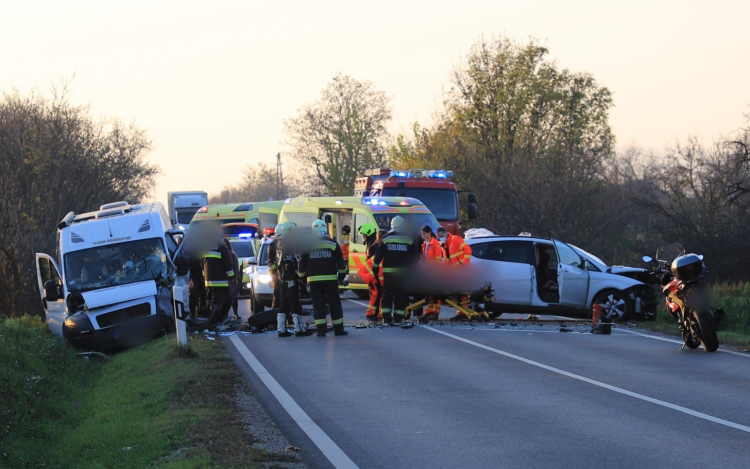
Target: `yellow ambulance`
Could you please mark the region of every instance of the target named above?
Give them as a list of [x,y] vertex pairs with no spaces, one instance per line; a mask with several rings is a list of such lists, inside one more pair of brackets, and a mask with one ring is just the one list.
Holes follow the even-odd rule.
[[278,224],[279,214],[284,205],[284,201],[268,201],[264,202],[237,203],[229,204],[218,204],[205,206],[198,210],[192,219],[191,224],[211,220],[217,220],[223,223],[251,223],[257,225],[259,234],[261,237],[265,234],[272,233],[274,228]]
[[364,238],[359,232],[359,228],[366,223],[371,223],[381,229],[390,230],[391,220],[397,215],[403,217],[409,232],[416,240],[421,240],[420,229],[427,224],[435,230],[441,225],[423,203],[416,199],[408,197],[305,197],[286,199],[279,217],[279,222],[291,221],[300,227],[310,227],[316,219],[324,220],[328,226],[330,236],[341,244],[345,242],[344,227],[349,226],[351,234],[349,240],[349,287],[363,297],[367,297],[367,287],[357,275],[357,271],[366,259]]

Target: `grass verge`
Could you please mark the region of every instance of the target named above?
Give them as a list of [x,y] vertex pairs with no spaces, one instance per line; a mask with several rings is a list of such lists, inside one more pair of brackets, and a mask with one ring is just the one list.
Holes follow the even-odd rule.
[[[750,349],[750,282],[726,283],[712,285],[713,306],[717,307],[722,306],[727,314],[726,321],[719,325],[718,336],[721,344],[736,346],[741,348]],[[667,312],[661,309],[655,322],[638,322],[639,327],[646,329],[671,335],[679,336],[679,330]]]
[[253,440],[244,430],[236,412],[235,395],[236,386],[244,384],[220,341],[208,341],[202,336],[191,336],[187,350],[178,347],[173,336],[156,340],[144,346],[114,355],[110,361],[85,359],[52,334],[37,319],[0,319],[0,467],[32,468],[235,468],[254,467],[264,462],[297,460],[295,455],[268,453],[252,447]]

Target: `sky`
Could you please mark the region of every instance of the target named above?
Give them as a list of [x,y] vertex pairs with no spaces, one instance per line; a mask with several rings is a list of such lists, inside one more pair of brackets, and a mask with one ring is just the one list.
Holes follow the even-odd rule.
[[632,144],[658,152],[677,140],[696,134],[705,142],[743,127],[750,109],[750,1],[533,0],[441,1],[188,1],[0,1],[0,91],[49,92],[53,84],[71,80],[71,102],[90,105],[94,117],[117,118],[144,128],[155,146],[148,160],[162,167],[153,198],[165,202],[167,191],[202,190],[212,193],[241,181],[244,168],[262,161],[274,165],[276,152],[285,153],[283,121],[295,117],[300,108],[319,99],[322,90],[338,72],[371,82],[390,97],[393,114],[391,133],[407,133],[414,122],[429,126],[439,106],[453,70],[479,39],[505,36],[525,43],[532,36],[545,45],[560,68],[589,73],[613,92],[615,104],[609,117],[619,148]]

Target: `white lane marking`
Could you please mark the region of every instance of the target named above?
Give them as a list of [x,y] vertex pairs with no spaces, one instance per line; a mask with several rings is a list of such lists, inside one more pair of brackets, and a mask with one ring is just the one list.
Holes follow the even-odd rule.
[[351,299],[348,299],[346,300],[356,304],[367,307],[369,307],[369,304],[367,303],[363,303],[363,302]]
[[691,409],[647,396],[630,391],[563,370],[528,359],[491,347],[427,326],[420,326],[426,329],[494,353],[574,379],[581,381],[618,393],[648,402],[699,418],[750,433],[750,427],[702,413]]
[[325,455],[335,468],[360,469],[306,413],[255,357],[236,334],[229,338],[241,355],[287,412],[320,450]]
[[[623,332],[657,340],[673,343],[680,345],[684,343],[679,340],[662,337],[633,331],[619,328],[615,330]],[[750,354],[746,353],[737,352],[729,350],[722,349],[718,349],[717,351],[747,358],[750,358]]]

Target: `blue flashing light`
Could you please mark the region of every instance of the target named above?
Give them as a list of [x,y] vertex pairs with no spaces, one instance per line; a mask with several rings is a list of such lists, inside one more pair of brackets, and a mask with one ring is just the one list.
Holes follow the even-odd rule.
[[372,199],[371,199],[370,203],[373,205],[378,205],[378,199],[374,198]]
[[391,174],[392,177],[399,177],[406,178],[410,176],[410,173],[407,171],[392,171]]
[[254,233],[240,233],[239,232],[238,237],[243,238],[250,238],[254,237]]

